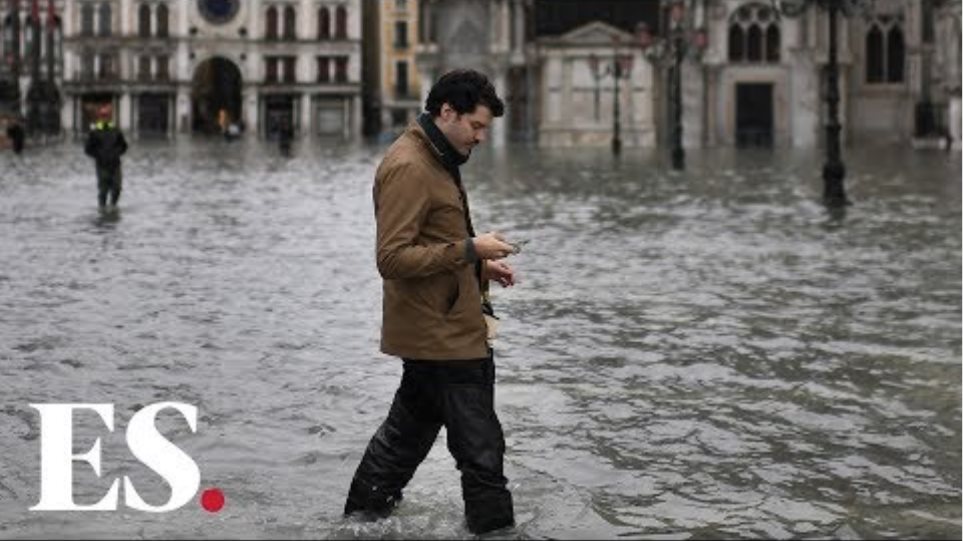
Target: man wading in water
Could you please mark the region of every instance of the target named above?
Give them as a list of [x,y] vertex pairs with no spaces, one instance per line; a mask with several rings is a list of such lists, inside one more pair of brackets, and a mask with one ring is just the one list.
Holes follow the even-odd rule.
[[467,526],[471,532],[478,534],[514,524],[512,497],[503,474],[504,436],[494,409],[494,366],[483,309],[492,314],[482,296],[492,279],[505,287],[515,284],[513,269],[500,260],[514,251],[497,232],[475,235],[458,167],[468,160],[472,149],[484,140],[493,118],[502,116],[505,106],[486,77],[474,70],[456,70],[443,75],[432,88],[426,101],[426,111],[392,144],[376,172],[373,193],[377,229],[377,267],[383,279],[383,315],[381,351],[403,358],[403,375],[387,417],[371,439],[351,483],[344,512],[377,517],[387,517],[402,498],[402,490],[431,448],[442,425],[446,428],[449,449],[460,471]]

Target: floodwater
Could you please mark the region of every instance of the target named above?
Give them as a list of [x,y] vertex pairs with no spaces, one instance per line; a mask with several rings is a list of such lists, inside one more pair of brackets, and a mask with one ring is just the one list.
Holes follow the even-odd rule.
[[[961,154],[892,148],[845,149],[851,207],[831,214],[820,204],[819,151],[691,151],[686,173],[669,172],[662,152],[629,149],[616,161],[604,150],[481,148],[463,169],[477,228],[531,241],[511,260],[521,283],[493,294],[503,324],[496,348],[496,405],[507,439],[506,472],[515,498],[517,527],[488,538],[960,538],[961,532]],[[98,215],[92,165],[74,141],[0,160],[0,537],[465,538],[458,474],[441,435],[392,518],[369,524],[340,517],[349,480],[399,381],[400,362],[378,352],[381,282],[374,265],[371,181],[383,147],[295,145],[293,158],[281,158],[272,144],[183,139],[176,142],[137,142],[125,159],[125,191],[117,215]],[[123,436],[131,415],[147,404],[175,400],[198,406],[197,433],[172,411],[163,413],[157,424],[200,467],[203,488],[218,487],[228,499],[220,513],[208,513],[195,501],[167,514],[143,513],[120,505],[116,512],[31,512],[39,500],[40,417],[29,403],[113,403],[113,432],[90,410],[74,418],[74,453],[84,453],[101,438],[101,477],[86,462],[74,462],[74,499],[84,506],[100,501],[114,480],[128,474],[142,497],[153,506],[165,503],[171,492],[162,478],[132,457]]]

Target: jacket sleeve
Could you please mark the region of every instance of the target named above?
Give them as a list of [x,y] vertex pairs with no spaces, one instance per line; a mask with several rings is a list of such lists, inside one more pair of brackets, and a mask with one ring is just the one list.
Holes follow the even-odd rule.
[[419,244],[420,230],[431,209],[431,202],[428,188],[416,167],[409,164],[387,166],[386,170],[379,172],[380,177],[376,183],[374,196],[377,236],[377,265],[379,272],[384,279],[399,279],[423,277],[471,264],[466,257],[466,244],[470,239],[427,245]]
[[128,149],[128,145],[124,136],[123,133],[118,131],[118,155],[124,155]]

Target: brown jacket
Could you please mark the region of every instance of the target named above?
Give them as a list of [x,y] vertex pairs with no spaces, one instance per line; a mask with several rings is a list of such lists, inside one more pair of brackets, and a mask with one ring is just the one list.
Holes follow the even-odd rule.
[[383,278],[383,312],[381,352],[405,358],[432,360],[479,359],[487,356],[487,332],[481,308],[481,296],[473,262],[467,259],[466,246],[469,236],[459,191],[452,177],[444,168],[438,158],[439,153],[421,127],[414,122],[389,148],[376,173],[373,192],[377,231],[376,250],[378,270]]

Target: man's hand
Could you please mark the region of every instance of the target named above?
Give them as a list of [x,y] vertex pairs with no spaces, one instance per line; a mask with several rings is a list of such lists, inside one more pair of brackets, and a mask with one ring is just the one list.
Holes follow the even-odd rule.
[[490,260],[483,263],[482,272],[482,276],[483,280],[497,281],[503,287],[509,287],[515,285],[515,274],[513,270],[508,264],[501,261],[492,261]]
[[504,237],[500,234],[496,232],[489,232],[472,239],[476,254],[480,259],[489,260],[501,259],[513,253],[513,247],[504,241]]

